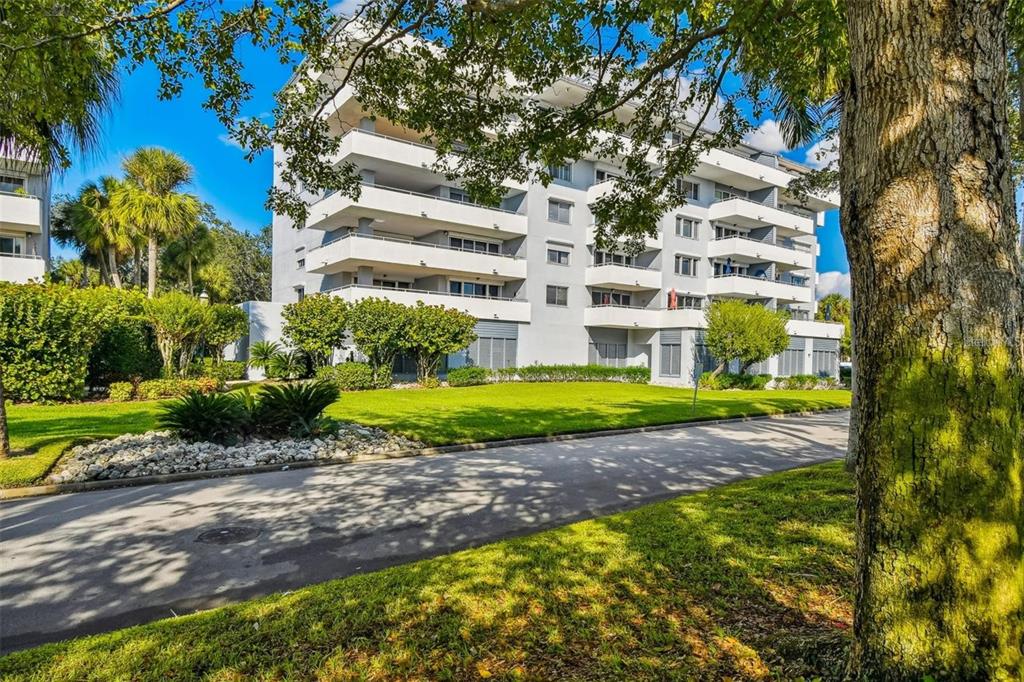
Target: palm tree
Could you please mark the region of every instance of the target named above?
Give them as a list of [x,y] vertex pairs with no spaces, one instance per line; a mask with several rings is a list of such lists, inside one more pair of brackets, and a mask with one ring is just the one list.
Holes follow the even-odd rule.
[[119,255],[131,252],[134,241],[134,236],[126,220],[125,199],[125,182],[109,176],[102,176],[98,183],[88,181],[80,190],[77,203],[99,228],[98,240],[106,258],[107,269],[112,285],[119,289],[123,287],[120,275]]
[[194,294],[194,271],[209,262],[213,256],[214,243],[208,227],[200,221],[167,245],[163,253],[164,267],[170,269],[173,274],[179,275],[184,272],[189,295]]
[[179,192],[181,188],[192,181],[193,169],[185,160],[172,152],[155,147],[144,147],[137,150],[122,163],[127,177],[126,206],[129,217],[146,235],[148,251],[148,295],[151,299],[155,295],[158,271],[158,249],[160,242],[172,239],[181,234],[196,223],[202,206],[194,195]]

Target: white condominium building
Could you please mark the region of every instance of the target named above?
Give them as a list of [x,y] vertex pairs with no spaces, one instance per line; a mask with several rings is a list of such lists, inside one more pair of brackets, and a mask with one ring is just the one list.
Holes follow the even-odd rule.
[[[308,197],[311,216],[300,229],[284,216],[275,216],[273,226],[273,303],[251,340],[276,336],[273,308],[321,291],[352,301],[379,296],[411,305],[418,301],[463,309],[479,319],[477,341],[465,352],[448,358],[448,367],[473,364],[491,368],[544,364],[648,365],[655,382],[690,385],[699,369],[713,369],[703,343],[704,311],[713,299],[739,298],[791,313],[789,349],[756,370],[777,375],[837,375],[840,325],[814,322],[817,244],[814,232],[827,211],[838,207],[836,197],[813,198],[802,209],[786,189],[803,168],[780,157],[747,146],[704,153],[693,175],[682,181],[689,201],[662,217],[657,236],[646,240],[642,253],[596,250],[590,204],[610,188],[619,168],[606,160],[588,157],[552,170],[555,180],[551,185],[509,183],[500,207],[476,205],[462,188],[431,171],[436,152],[414,133],[379,119],[374,121],[353,96],[343,91],[335,100],[332,121],[343,141],[335,161],[356,163],[365,181],[358,201],[341,194]],[[579,83],[565,82],[553,86],[552,101],[583,94]]]
[[0,157],[0,281],[23,283],[30,281],[41,281],[45,276],[49,254],[50,182],[48,173],[37,163],[11,158]]

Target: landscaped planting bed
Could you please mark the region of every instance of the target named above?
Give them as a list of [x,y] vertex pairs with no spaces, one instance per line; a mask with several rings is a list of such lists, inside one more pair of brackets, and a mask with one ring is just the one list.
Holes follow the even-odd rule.
[[381,429],[364,427],[354,424],[339,424],[337,433],[310,439],[255,439],[229,446],[206,442],[190,443],[177,438],[164,430],[138,434],[129,434],[72,448],[47,479],[47,483],[63,483],[99,480],[114,480],[177,473],[211,471],[320,460],[347,461],[360,454],[392,453],[424,447],[422,443],[389,433]]

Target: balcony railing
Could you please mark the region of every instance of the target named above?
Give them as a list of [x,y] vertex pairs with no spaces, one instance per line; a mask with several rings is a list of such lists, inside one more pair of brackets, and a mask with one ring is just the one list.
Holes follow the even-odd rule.
[[343,139],[350,134],[355,133],[371,136],[412,146],[429,150],[436,151],[436,147],[422,143],[415,142],[400,138],[386,135],[372,131],[369,131],[358,128],[353,128],[343,134],[339,139]]
[[403,244],[470,253],[517,260],[522,257],[512,254],[489,252],[418,241],[400,238],[351,232],[332,239],[308,250],[307,254],[313,253],[318,250],[349,238],[369,239]]
[[422,294],[478,299],[500,301],[527,302],[527,299],[517,298],[477,295],[457,293],[446,291],[391,287],[375,285],[354,284],[350,284],[325,290],[321,293],[330,293],[352,289],[368,289],[379,290],[383,292],[404,292],[416,294]]
[[770,279],[767,277],[750,275],[735,273],[718,273],[713,275],[713,278],[717,279],[730,277],[734,277],[759,281],[764,282],[768,282],[806,288],[810,286],[810,280],[804,283],[800,283],[778,279]]
[[594,268],[605,267],[621,267],[644,271],[655,271],[659,269],[652,266],[643,266],[639,265],[610,262],[604,262],[602,263],[594,263],[589,266]]
[[[451,203],[482,208],[514,215],[520,215],[515,211],[511,210],[470,201],[466,201],[425,193],[419,192],[383,185],[373,183],[363,182],[363,186],[429,199]],[[339,190],[332,190],[325,193],[318,201],[322,201],[337,193]]]
[[41,256],[33,254],[20,254],[0,251],[0,257],[7,258],[17,258],[35,260],[44,260]]
[[21,192],[4,190],[0,190],[0,195],[7,196],[30,199],[39,199],[39,197],[35,195],[29,194],[25,192]]
[[811,253],[812,249],[811,245],[801,244],[795,242],[788,244],[777,241],[760,240],[740,235],[732,235],[728,236],[717,237],[712,241],[722,241],[730,239],[739,239],[759,244],[773,246],[799,252]]

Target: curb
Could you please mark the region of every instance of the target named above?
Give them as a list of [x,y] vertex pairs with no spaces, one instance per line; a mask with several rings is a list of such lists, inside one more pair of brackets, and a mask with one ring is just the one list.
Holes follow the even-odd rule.
[[700,419],[674,423],[546,436],[538,436],[431,447],[385,453],[356,455],[346,459],[314,460],[207,471],[184,472],[120,479],[91,481],[0,489],[0,502],[35,497],[72,493],[210,479],[276,471],[292,470],[434,455],[485,450],[503,447],[549,443],[707,426],[842,412],[848,412],[850,408],[827,408],[823,409],[716,419]]

